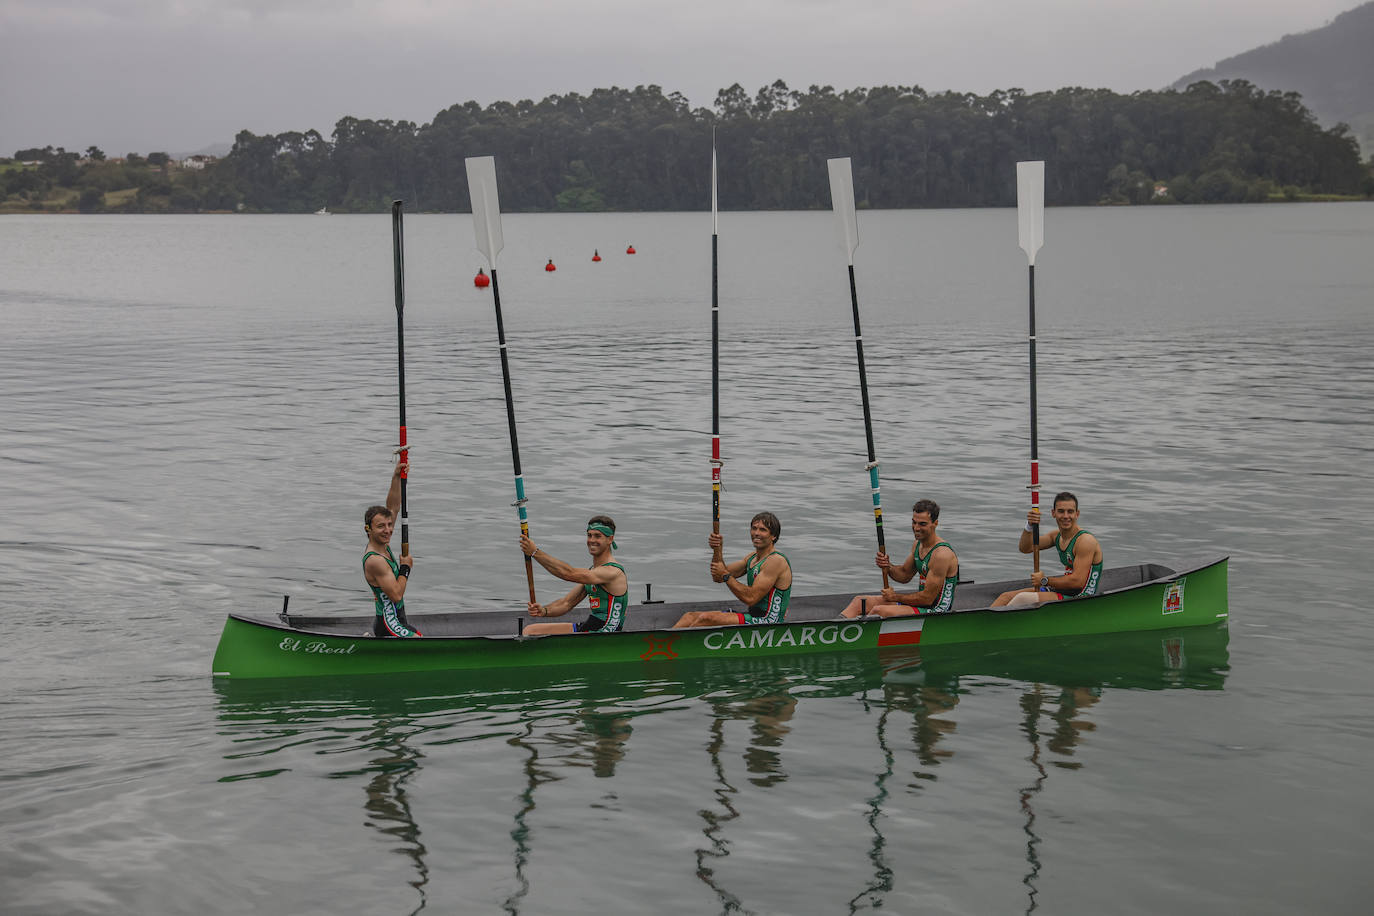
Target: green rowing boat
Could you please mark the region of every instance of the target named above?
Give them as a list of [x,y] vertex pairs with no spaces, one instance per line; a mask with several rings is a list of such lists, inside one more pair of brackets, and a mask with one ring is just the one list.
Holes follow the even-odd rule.
[[1024,580],[960,586],[953,612],[900,618],[847,620],[836,617],[852,595],[793,596],[785,623],[672,630],[671,625],[685,612],[720,609],[721,601],[637,605],[624,630],[617,633],[528,637],[519,634],[523,618],[516,612],[464,612],[410,615],[424,639],[379,639],[371,637],[372,617],[249,616],[231,613],[226,621],[212,665],[215,677],[239,679],[608,664],[639,667],[676,659],[753,658],[839,651],[870,651],[899,646],[931,647],[1016,639],[1117,633],[1209,625],[1228,618],[1227,557],[1178,570],[1153,563],[1104,570],[1101,593],[1093,597],[1013,609],[987,607],[998,593],[1024,585]]

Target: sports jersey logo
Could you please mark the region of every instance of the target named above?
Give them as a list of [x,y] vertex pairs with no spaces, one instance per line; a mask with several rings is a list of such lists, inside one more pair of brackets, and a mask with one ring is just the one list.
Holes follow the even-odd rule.
[[594,610],[598,610],[600,607],[600,597],[594,596],[589,599],[589,605],[590,609]]

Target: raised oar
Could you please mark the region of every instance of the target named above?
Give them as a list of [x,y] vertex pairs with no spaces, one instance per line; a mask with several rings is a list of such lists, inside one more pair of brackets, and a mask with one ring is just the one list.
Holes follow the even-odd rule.
[[[858,243],[851,161],[847,157],[828,160],[828,167],[833,209],[839,220],[848,261],[848,273],[867,448],[868,462],[878,548],[880,552],[886,553],[880,492],[879,463],[876,457],[869,401],[853,256]],[[889,586],[887,569],[882,570],[883,589]]]
[[[720,448],[719,411],[719,341],[718,320],[719,312],[718,289],[718,259],[717,164],[713,132],[711,187],[711,202],[713,225],[711,250],[712,260],[711,300],[712,304],[712,452],[711,462],[712,472],[713,534],[720,535],[720,514],[721,470],[722,464]],[[717,562],[723,562],[722,548],[718,547],[713,550],[713,559]]]
[[[392,216],[395,298],[395,306],[397,318],[399,411],[399,443],[396,451],[408,461],[405,379],[404,338],[404,300],[403,227],[402,220],[403,200],[394,200],[392,206]],[[401,473],[400,490],[400,512],[401,552],[402,556],[409,553],[407,486],[408,468]]]
[[[495,312],[514,473],[514,483],[521,534],[528,536],[529,530],[525,491],[520,460],[508,356],[501,309],[495,257],[504,246],[501,223],[494,157],[466,157],[465,162],[468,179],[477,246],[488,261]],[[531,603],[536,601],[531,557],[525,555],[524,560]]]
[[[1040,485],[1039,474],[1036,369],[1035,266],[1036,254],[1043,243],[1044,189],[1044,161],[1023,161],[1017,163],[1017,191],[1019,242],[1028,259],[1029,305],[1029,326],[1028,341],[1029,363],[1030,447],[1031,462],[1030,479],[1031,508],[1038,511]],[[1033,547],[1033,570],[1038,573],[1040,569],[1040,526],[1036,522],[1032,525]]]

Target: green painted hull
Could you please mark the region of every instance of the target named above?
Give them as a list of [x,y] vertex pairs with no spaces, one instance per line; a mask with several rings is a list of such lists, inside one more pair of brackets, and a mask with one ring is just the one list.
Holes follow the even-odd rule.
[[[875,651],[885,647],[914,646],[927,647],[1044,637],[1102,634],[1210,625],[1228,617],[1226,558],[1179,572],[1152,566],[1153,578],[1094,597],[1011,611],[970,608],[947,614],[888,619],[834,620],[844,596],[796,601],[797,616],[812,616],[780,624],[679,630],[662,628],[629,630],[620,633],[522,638],[512,635],[434,635],[408,640],[370,638],[356,622],[352,634],[327,627],[233,615],[228,616],[211,668],[216,677],[243,679],[612,664],[634,669],[678,659],[755,658],[841,651]],[[441,632],[438,614],[432,628],[421,615],[411,618],[421,632]],[[676,619],[676,605],[655,609],[656,620]],[[1000,585],[991,584],[974,594],[995,594]]]

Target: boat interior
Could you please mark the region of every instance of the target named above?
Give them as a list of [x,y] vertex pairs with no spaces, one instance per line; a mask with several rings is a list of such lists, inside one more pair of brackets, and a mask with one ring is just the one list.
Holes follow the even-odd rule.
[[[409,615],[409,621],[426,637],[515,637],[527,623],[560,621],[577,622],[586,618],[585,608],[576,608],[563,617],[531,619],[522,611],[485,610]],[[724,600],[687,602],[647,602],[630,605],[625,631],[650,631],[670,628],[685,612],[739,609]],[[275,619],[252,615],[239,615],[257,622],[291,630],[328,635],[349,636],[372,635],[373,616],[317,616],[278,614]],[[854,596],[850,593],[822,595],[791,596],[785,619],[790,623],[835,619]],[[1176,576],[1175,569],[1157,564],[1142,564],[1104,569],[1101,595]],[[1026,586],[1026,579],[986,583],[962,583],[956,590],[953,613],[985,612],[999,593]],[[997,612],[1018,613],[1033,611],[1034,607]],[[903,592],[912,586],[898,586]]]

